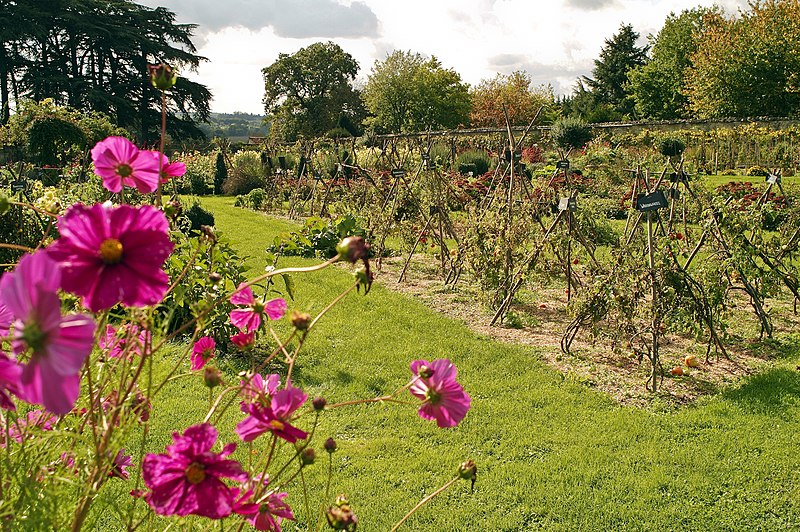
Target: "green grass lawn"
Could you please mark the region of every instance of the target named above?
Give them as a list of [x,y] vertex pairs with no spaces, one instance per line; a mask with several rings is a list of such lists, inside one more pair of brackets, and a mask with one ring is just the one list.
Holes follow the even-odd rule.
[[[778,360],[770,370],[751,377],[715,397],[678,410],[657,406],[646,410],[619,406],[606,396],[545,366],[537,349],[499,343],[483,337],[411,299],[376,285],[367,296],[352,294],[325,316],[309,337],[292,378],[312,396],[323,395],[331,403],[388,394],[410,379],[409,362],[416,358],[449,358],[459,367],[459,380],[472,398],[472,409],[458,428],[443,430],[419,418],[411,405],[373,404],[325,411],[317,431],[318,462],[307,470],[306,479],[311,499],[317,505],[323,492],[328,460],[320,444],[330,435],[337,440],[331,496],[346,492],[360,521],[358,530],[386,531],[424,497],[452,478],[458,464],[469,457],[477,462],[479,472],[474,494],[463,481],[428,504],[407,521],[404,530],[447,531],[466,530],[800,530],[800,374],[796,350]],[[292,224],[232,206],[232,198],[203,198],[203,204],[215,213],[217,226],[246,260],[250,276],[260,275],[266,265],[264,251],[277,233],[292,228]],[[197,379],[176,380],[157,401],[149,450],[161,453],[170,433],[202,420],[209,396]],[[352,282],[350,272],[338,267],[295,278],[298,294],[289,307],[316,313]],[[300,485],[293,485],[288,500],[299,519],[297,525],[285,521],[284,530],[315,530],[319,506],[311,507],[314,522],[309,526]],[[242,416],[234,407],[221,425],[222,441],[236,441],[231,429]],[[314,260],[287,258],[279,266],[315,264]],[[189,519],[179,526],[201,530],[209,523]],[[162,530],[168,521],[155,519],[147,525]],[[247,445],[241,445],[236,457],[247,461]],[[255,456],[267,451],[256,445],[251,451]],[[795,337],[777,339],[790,346]],[[100,500],[95,513],[108,505]],[[235,379],[235,364],[227,378]]]

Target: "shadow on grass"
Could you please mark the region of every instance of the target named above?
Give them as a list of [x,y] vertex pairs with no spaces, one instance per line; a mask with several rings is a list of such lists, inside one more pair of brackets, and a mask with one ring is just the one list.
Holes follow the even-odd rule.
[[800,371],[784,368],[775,368],[747,378],[741,385],[723,393],[722,397],[736,404],[747,412],[772,415],[781,415],[786,413],[791,407],[800,405]]
[[749,345],[749,349],[754,355],[764,359],[785,359],[797,356],[800,351],[800,335],[796,334],[790,334],[776,338],[766,338],[760,341],[755,342]]

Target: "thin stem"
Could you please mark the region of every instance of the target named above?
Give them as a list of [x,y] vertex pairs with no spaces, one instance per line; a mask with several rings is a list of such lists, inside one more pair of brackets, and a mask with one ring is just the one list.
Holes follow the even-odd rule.
[[184,324],[161,340],[157,346],[150,352],[153,353],[160,349],[164,344],[180,335],[190,327],[194,326],[198,321],[205,317],[219,304],[244,289],[276,275],[280,275],[286,273],[300,273],[317,271],[327,267],[339,260],[339,255],[336,256],[321,264],[309,267],[301,268],[285,268],[268,272],[248,282],[244,283],[239,287],[232,294],[220,297],[216,300],[204,311]]
[[194,252],[192,256],[178,276],[175,279],[165,294],[165,299],[167,294],[171,293],[172,291],[183,278],[187,274],[188,270],[195,262],[197,256],[201,248],[201,242],[199,239],[197,247]]
[[159,162],[159,175],[155,201],[157,206],[160,207],[162,203],[162,189],[161,178],[163,170],[163,165],[166,129],[166,98],[165,91],[161,90],[161,129],[159,153],[160,153]]
[[391,530],[391,532],[397,531],[402,524],[410,517],[420,508],[436,496],[443,492],[460,479],[460,477],[456,476],[440,488],[430,495],[421,500],[418,504],[403,517]]
[[306,332],[310,331],[315,325],[321,317],[325,314],[342,299],[354,289],[358,287],[361,282],[357,281],[346,290],[338,296],[316,316],[314,320],[310,323]]
[[27,246],[18,245],[16,244],[4,243],[0,243],[0,248],[4,248],[22,251],[29,253],[34,253],[36,250]]
[[309,502],[309,498],[308,491],[303,472],[304,467],[300,467],[300,475],[304,493],[304,501],[307,518],[310,526],[311,520],[311,514]]
[[384,402],[392,399],[392,395],[383,396],[374,398],[360,399],[342,402],[331,405],[326,405],[325,410],[346,406],[349,406],[363,404]]

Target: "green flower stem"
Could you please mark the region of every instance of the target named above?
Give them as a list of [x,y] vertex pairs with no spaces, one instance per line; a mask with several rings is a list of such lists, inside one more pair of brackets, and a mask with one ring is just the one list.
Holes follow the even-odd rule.
[[198,240],[198,244],[191,257],[187,262],[183,269],[166,291],[162,300],[170,293],[185,276],[191,266],[195,263],[197,255],[198,255],[202,246],[202,240]]
[[[160,349],[164,344],[178,336],[190,327],[195,325],[200,319],[204,318],[220,303],[230,298],[230,296],[242,290],[238,288],[232,293],[218,298],[205,310],[196,317],[188,321],[183,325],[161,340],[151,353],[153,353]],[[251,286],[271,277],[285,273],[301,273],[317,271],[325,268],[338,261],[339,257],[338,255],[325,262],[314,266],[302,268],[285,268],[268,272],[244,284],[242,288]]]
[[403,523],[425,504],[438,495],[443,492],[460,479],[460,477],[456,476],[441,487],[433,493],[424,498],[397,523],[394,526],[391,530],[391,532],[396,532]]
[[166,129],[166,98],[165,91],[161,89],[161,128],[159,152],[161,156],[159,159],[159,173],[155,199],[156,206],[160,207],[162,203],[162,190],[161,177],[163,169],[163,159],[165,143]]

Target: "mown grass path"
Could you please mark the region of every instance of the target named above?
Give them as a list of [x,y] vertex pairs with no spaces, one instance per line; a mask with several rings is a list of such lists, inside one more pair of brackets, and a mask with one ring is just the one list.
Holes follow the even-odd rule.
[[[418,417],[413,406],[371,404],[325,412],[319,429],[318,460],[306,478],[314,501],[323,488],[328,461],[320,442],[332,435],[340,446],[333,459],[332,495],[346,492],[360,521],[359,531],[387,531],[409,508],[451,478],[459,462],[472,457],[480,469],[474,493],[461,483],[424,507],[406,523],[406,530],[757,530],[800,529],[800,372],[797,352],[775,362],[774,369],[748,379],[715,397],[677,411],[621,407],[602,394],[544,367],[536,350],[494,342],[402,295],[390,291],[377,284],[366,297],[353,294],[327,315],[309,338],[293,378],[312,395],[324,395],[330,403],[388,394],[410,378],[408,363],[415,358],[449,358],[459,367],[459,380],[474,400],[472,409],[459,427],[444,431]],[[202,203],[215,213],[217,226],[247,260],[251,276],[264,270],[263,252],[278,232],[291,228],[291,224],[232,206],[232,198],[205,198]],[[351,273],[338,267],[296,278],[297,298],[291,307],[316,313],[351,282]],[[301,490],[294,488],[289,502],[305,525]],[[316,261],[286,258],[279,265],[311,264]]]

